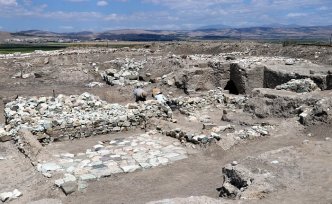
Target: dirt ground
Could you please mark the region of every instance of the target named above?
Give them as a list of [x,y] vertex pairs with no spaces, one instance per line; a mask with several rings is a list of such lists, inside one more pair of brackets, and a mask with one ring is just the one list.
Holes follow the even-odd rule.
[[[168,165],[129,173],[114,174],[109,177],[90,182],[88,188],[82,192],[76,192],[67,196],[58,188],[54,186],[54,180],[58,177],[45,178],[17,148],[13,141],[0,143],[0,168],[0,192],[11,191],[18,188],[23,194],[23,196],[8,203],[26,203],[48,198],[56,199],[64,204],[89,203],[133,203],[138,204],[172,198],[184,198],[192,196],[207,196],[220,201],[218,189],[223,184],[222,168],[227,164],[233,161],[244,161],[248,156],[255,157],[265,152],[294,145],[298,152],[298,158],[288,158],[296,163],[297,168],[301,173],[290,178],[282,178],[288,181],[289,185],[278,189],[259,200],[226,201],[236,203],[311,203],[318,203],[327,204],[332,203],[332,141],[325,138],[332,136],[332,129],[330,124],[326,124],[309,127],[304,127],[294,118],[287,119],[279,118],[269,118],[265,120],[277,126],[269,136],[253,140],[237,145],[226,151],[214,144],[203,148],[192,148],[191,144],[185,147],[189,154],[188,158]],[[134,86],[119,87],[103,86],[105,87],[88,88],[83,85],[92,80],[102,82],[102,78],[92,74],[88,78],[84,75],[66,79],[68,83],[63,83],[59,74],[52,78],[47,70],[43,70],[46,66],[50,69],[56,68],[65,73],[80,60],[74,59],[64,59],[62,67],[60,62],[51,66],[35,63],[34,69],[45,72],[47,77],[40,79],[15,79],[11,78],[19,68],[11,69],[13,65],[25,60],[0,60],[0,71],[1,75],[0,84],[0,109],[4,110],[4,102],[19,96],[51,96],[54,90],[56,94],[72,95],[87,92],[93,94],[110,103],[119,103],[124,105],[133,101],[132,90]],[[296,47],[280,48],[281,45],[251,44],[241,45],[232,49],[232,44],[222,45],[206,45],[206,51],[196,44],[181,44],[175,47],[173,43],[157,45],[155,49],[163,49],[164,54],[170,51],[177,53],[190,54],[196,46],[198,53],[216,53],[243,49],[258,50],[255,54],[263,54],[266,49],[271,48],[265,55],[272,55],[276,54],[306,58],[316,60],[313,55],[319,48],[310,48]],[[53,154],[64,152],[78,153],[106,139],[125,138],[131,135],[144,133],[144,130],[138,129],[127,132],[122,132],[51,144],[44,147],[47,151]],[[202,129],[202,123],[195,121],[188,121],[186,117],[175,110],[175,118],[179,121],[175,123],[170,123],[160,120],[154,120],[150,128],[154,128],[158,125],[171,129],[178,127],[187,130],[198,130]],[[259,123],[263,121],[257,118],[251,119],[247,113],[235,113],[231,124],[241,127],[240,122],[245,122],[251,124]],[[218,125],[228,124],[220,120],[223,110],[211,107],[200,112],[201,115],[209,115],[214,123]],[[101,60],[105,61],[126,55],[122,53],[117,56],[100,56],[83,60],[87,62]],[[172,92],[174,97],[185,95],[180,89],[164,86],[165,93]],[[323,63],[331,64],[330,50],[324,50]],[[0,124],[5,124],[5,116],[0,114]],[[302,50],[299,55],[295,50]],[[161,74],[167,70],[160,70]],[[150,85],[149,89],[154,86]]]

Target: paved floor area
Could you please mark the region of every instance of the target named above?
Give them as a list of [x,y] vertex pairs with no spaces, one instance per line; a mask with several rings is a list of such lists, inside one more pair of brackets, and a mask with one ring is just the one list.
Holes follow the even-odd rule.
[[86,181],[93,180],[119,173],[126,173],[135,171],[141,169],[146,169],[162,165],[166,165],[173,162],[187,158],[187,153],[186,149],[182,147],[181,143],[177,139],[168,137],[154,131],[151,131],[147,133],[131,136],[124,138],[119,138],[100,142],[84,152],[75,154],[69,152],[56,155],[48,161],[42,163],[37,166],[38,171],[42,172],[46,176],[51,176],[55,173],[64,173],[64,178],[62,179],[56,180],[56,185],[60,186],[67,181]]

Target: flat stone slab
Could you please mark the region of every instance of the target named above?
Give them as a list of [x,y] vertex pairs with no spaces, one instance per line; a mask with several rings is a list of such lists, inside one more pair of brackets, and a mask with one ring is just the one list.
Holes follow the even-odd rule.
[[95,175],[91,174],[84,174],[82,175],[78,178],[82,181],[86,181],[95,180],[97,177]]

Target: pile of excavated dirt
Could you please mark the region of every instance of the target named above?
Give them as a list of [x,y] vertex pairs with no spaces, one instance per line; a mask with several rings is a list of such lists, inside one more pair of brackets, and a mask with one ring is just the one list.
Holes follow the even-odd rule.
[[[154,43],[134,49],[128,48],[111,49],[105,48],[75,48],[53,51],[37,51],[32,53],[0,55],[0,108],[3,113],[0,118],[0,202],[9,203],[51,204],[82,203],[147,203],[155,204],[220,203],[331,203],[332,147],[331,139],[332,103],[331,47],[297,46],[251,42],[210,42],[176,42]],[[147,92],[146,101],[135,102],[133,91],[138,86]],[[160,89],[160,95],[154,99],[156,87]]]

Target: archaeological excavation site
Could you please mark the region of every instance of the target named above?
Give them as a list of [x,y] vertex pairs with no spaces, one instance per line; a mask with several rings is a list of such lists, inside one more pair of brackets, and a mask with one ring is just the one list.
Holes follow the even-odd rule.
[[0,182],[0,203],[55,204],[111,203],[118,204],[185,204],[290,203],[294,204],[311,203],[332,204],[332,46],[290,45],[244,41],[192,41],[174,42],[142,42],[116,48],[102,47],[69,47],[61,50],[47,51],[38,50],[28,53],[0,54]]

